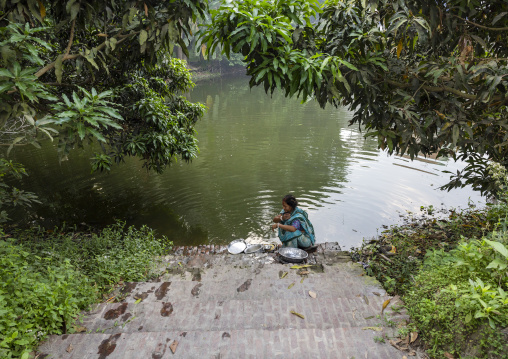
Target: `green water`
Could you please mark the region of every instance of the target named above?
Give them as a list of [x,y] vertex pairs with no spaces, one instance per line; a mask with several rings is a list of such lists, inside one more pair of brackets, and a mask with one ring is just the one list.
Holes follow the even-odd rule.
[[31,176],[24,180],[23,188],[37,193],[52,206],[39,206],[40,222],[50,225],[64,221],[76,223],[108,224],[119,218],[136,225],[146,224],[169,237],[177,244],[226,243],[237,238],[273,238],[269,226],[271,219],[281,208],[281,198],[290,191],[300,200],[300,206],[308,211],[315,228],[318,242],[337,241],[345,248],[359,244],[363,237],[373,237],[382,225],[396,223],[404,211],[418,211],[421,205],[465,207],[469,200],[484,202],[479,195],[466,188],[448,193],[437,190],[449,177],[441,171],[448,170],[454,172],[463,165],[459,163],[432,160],[412,162],[405,158],[388,156],[377,149],[375,140],[364,140],[358,128],[346,126],[352,115],[347,109],[321,108],[314,102],[302,104],[296,99],[286,99],[279,91],[269,97],[259,88],[249,89],[246,77],[219,79],[199,84],[189,96],[191,101],[207,103],[209,110],[197,126],[200,151],[199,157],[190,164],[176,163],[162,175],[147,173],[137,159],[130,159],[107,174],[90,174],[91,150],[73,152],[68,160],[59,164],[55,149],[49,143],[41,150],[24,148],[15,153],[15,159],[25,164]]

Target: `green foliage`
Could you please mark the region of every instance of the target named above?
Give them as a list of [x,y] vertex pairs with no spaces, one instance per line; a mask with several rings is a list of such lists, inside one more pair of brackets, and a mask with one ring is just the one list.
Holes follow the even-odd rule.
[[[487,323],[493,330],[506,327],[508,323],[508,298],[506,294],[508,287],[508,276],[506,272],[489,264],[498,259],[496,247],[507,252],[506,244],[508,240],[508,231],[494,232],[489,236],[492,240],[462,239],[457,248],[445,253],[442,249],[427,253],[423,268],[415,278],[415,283],[404,297],[408,310],[418,326],[420,333],[431,346],[429,353],[434,356],[442,356],[445,351],[459,354],[463,352],[470,337],[480,330],[487,334],[493,332],[485,328]],[[485,348],[476,348],[477,357],[487,356],[490,349],[503,350],[502,345],[499,349],[489,346]]]
[[[397,247],[397,255],[390,258],[390,264],[375,256],[368,269],[381,280],[388,291],[402,293],[406,307],[413,320],[419,334],[425,341],[427,350],[431,357],[442,357],[445,352],[476,357],[502,357],[501,353],[506,351],[499,329],[508,326],[508,274],[506,270],[508,263],[508,232],[506,220],[493,222],[494,217],[502,213],[506,219],[508,206],[504,201],[484,211],[470,211],[465,214],[456,214],[452,221],[442,221],[432,230],[432,223],[438,223],[434,218],[423,224],[390,230],[388,237],[391,243]],[[427,242],[434,237],[435,243]],[[474,232],[473,227],[480,227]]]
[[110,170],[113,164],[122,163],[127,156],[135,156],[142,160],[145,168],[161,172],[177,159],[192,160],[198,153],[194,125],[204,112],[204,106],[188,102],[182,94],[194,87],[183,61],[171,59],[174,44],[178,45],[187,53],[184,39],[190,36],[195,21],[205,13],[207,2],[198,0],[183,0],[160,2],[77,0],[59,1],[7,0],[0,2],[0,61],[0,146],[8,150],[0,156],[7,157],[10,151],[22,145],[31,144],[39,148],[39,141],[58,139],[58,156],[64,160],[72,149],[82,147],[84,141],[99,143],[99,152],[92,158],[92,171]]
[[58,262],[46,257],[39,257],[10,241],[1,241],[0,242],[0,300],[1,304],[0,327],[0,358],[13,358],[22,357],[43,338],[49,334],[62,334],[66,323],[71,323],[79,312],[96,296],[95,290],[85,277],[78,274],[68,259]]
[[[407,217],[403,225],[394,226],[384,232],[377,240],[366,243],[353,255],[353,259],[368,264],[367,272],[380,280],[387,291],[394,294],[400,294],[413,321],[410,325],[423,341],[424,348],[431,357],[442,358],[447,351],[456,357],[487,358],[505,358],[508,350],[502,329],[508,326],[508,208],[505,194],[500,201],[483,209],[477,209],[473,206],[463,211],[450,211],[448,218],[443,218],[438,209],[423,207],[420,215]],[[397,251],[390,256],[386,249],[394,247]]]
[[289,96],[315,97],[321,105],[348,106],[355,112],[351,122],[367,130],[366,136],[377,136],[379,147],[393,153],[415,156],[437,154],[465,160],[469,164],[463,171],[456,173],[444,188],[449,189],[469,184],[483,192],[493,192],[492,181],[487,169],[489,159],[508,166],[507,124],[508,52],[506,44],[508,40],[508,2],[500,0],[487,3],[456,0],[445,2],[431,2],[420,0],[389,1],[383,0],[329,0],[321,6],[316,1],[278,0],[224,1],[221,7],[212,13],[212,21],[202,32],[202,42],[210,54],[219,47],[226,56],[236,51],[245,56],[251,86],[263,85],[267,92],[280,88]]
[[0,240],[0,358],[24,358],[39,341],[51,334],[59,334],[73,332],[72,324],[78,318],[79,312],[85,309],[98,298],[100,294],[105,293],[120,281],[141,281],[153,275],[157,263],[156,256],[161,255],[166,247],[172,245],[165,238],[157,239],[152,230],[146,227],[136,229],[132,227],[126,228],[123,223],[117,223],[96,234],[72,232],[63,234],[57,229],[51,233],[36,229],[15,233],[15,239]]
[[5,207],[27,206],[30,207],[32,203],[39,203],[36,196],[32,192],[22,191],[5,183],[5,177],[12,177],[16,179],[19,179],[26,174],[25,168],[20,164],[0,158],[0,223],[5,223],[9,218],[7,213]]
[[107,227],[98,234],[76,233],[63,233],[59,234],[57,229],[49,235],[42,229],[36,229],[20,232],[17,236],[24,248],[39,255],[46,253],[51,253],[50,257],[57,263],[68,258],[77,270],[88,277],[91,283],[102,291],[121,280],[126,281],[140,281],[150,275],[157,265],[154,257],[162,254],[167,247],[171,246],[171,242],[165,237],[157,239],[153,230],[145,226],[138,229],[131,227],[126,228],[124,222],[118,222],[117,224]]

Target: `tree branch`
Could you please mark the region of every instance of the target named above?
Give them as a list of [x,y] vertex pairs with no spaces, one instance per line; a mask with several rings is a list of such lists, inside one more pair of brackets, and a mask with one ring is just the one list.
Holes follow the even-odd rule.
[[[435,86],[423,85],[422,88],[429,91],[434,92],[450,92],[454,94],[459,97],[471,100],[476,100],[477,96],[464,93],[459,90],[446,86]],[[406,84],[395,81],[389,79],[385,79],[386,83],[390,85],[395,86],[401,88],[405,88],[412,87],[412,85],[408,83],[406,83]]]
[[[37,72],[35,74],[36,77],[39,77],[46,73],[48,71],[55,67],[56,63],[56,61],[47,65],[41,69]],[[63,57],[62,61],[68,60],[70,59],[74,59],[82,55],[80,54],[75,54],[71,55],[67,55]]]
[[451,15],[459,19],[475,26],[480,28],[492,31],[507,31],[508,29],[508,27],[498,28],[494,28],[488,27],[478,24],[466,19],[460,17],[456,15]]
[[69,42],[68,43],[64,57],[68,56],[70,51],[71,46],[73,41],[74,33],[74,31],[76,19],[74,19],[71,26]]
[[[56,61],[54,61],[41,69],[37,72],[35,74],[36,77],[40,77],[48,71],[55,67],[56,63]],[[122,42],[127,38],[131,36],[136,35],[140,33],[140,31],[139,31],[124,35],[121,35],[121,32],[114,36],[112,37],[117,38],[117,37],[122,39],[117,42],[117,43],[121,43]],[[62,61],[74,59],[83,55],[79,54],[74,54],[70,55],[67,54],[63,57]],[[107,40],[106,40],[98,46],[94,48],[96,50],[94,51],[99,51],[103,49],[106,45]]]

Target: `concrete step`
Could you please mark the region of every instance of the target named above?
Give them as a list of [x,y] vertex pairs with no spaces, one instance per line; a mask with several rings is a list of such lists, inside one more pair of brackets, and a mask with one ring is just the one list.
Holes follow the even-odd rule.
[[[310,275],[317,274],[332,274],[338,280],[349,278],[355,278],[359,276],[365,276],[362,266],[354,263],[337,263],[330,265],[321,263],[312,265],[306,268],[300,269],[291,269],[295,264],[286,264],[274,263],[268,264],[258,263],[233,265],[227,264],[222,261],[218,261],[207,266],[200,265],[201,263],[194,263],[198,266],[189,265],[193,263],[189,263],[177,262],[172,264],[164,263],[167,265],[163,269],[163,274],[159,277],[158,281],[168,281],[176,279],[181,280],[197,280],[201,281],[214,280],[224,280],[232,278],[238,278],[251,277],[255,275],[261,278],[270,280],[278,278],[284,272],[291,274],[295,274],[299,271],[309,271]],[[215,260],[218,258],[210,256]]]
[[[240,330],[214,331],[210,332],[196,331],[172,331],[141,333],[96,334],[77,334],[52,337],[39,347],[39,358],[54,359],[141,359],[150,358],[155,359],[178,358],[235,359],[242,358],[291,358],[348,359],[352,358],[363,359],[398,359],[408,354],[399,351],[388,344],[375,342],[374,337],[381,337],[382,332],[353,327],[345,328],[316,329]],[[169,347],[175,340],[179,341],[174,355]]]
[[[184,300],[165,302],[118,303],[101,305],[94,311],[87,314],[82,324],[91,333],[99,332],[112,334],[119,333],[173,331],[216,331],[250,329],[261,330],[275,330],[287,328],[302,329],[323,329],[374,326],[386,326],[389,319],[394,324],[407,319],[405,312],[398,313],[391,310],[396,303],[391,303],[384,312],[383,320],[381,315],[384,298],[374,296],[369,298],[364,297],[346,298],[310,298],[247,300],[214,301]],[[301,314],[305,319],[295,316],[291,311]]]
[[344,298],[367,297],[377,296],[387,298],[385,290],[374,282],[369,283],[366,279],[361,277],[338,280],[330,275],[320,275],[312,274],[301,276],[292,273],[281,279],[268,279],[259,276],[253,275],[242,278],[234,276],[226,280],[189,281],[185,280],[173,280],[169,282],[149,283],[145,282],[137,283],[126,283],[116,298],[131,303],[140,299],[144,302],[163,302],[188,299],[193,300],[209,300],[224,301],[233,299],[238,300],[244,299],[249,300],[269,298],[276,299],[309,298],[309,291],[313,291],[321,298],[335,298],[340,297]]

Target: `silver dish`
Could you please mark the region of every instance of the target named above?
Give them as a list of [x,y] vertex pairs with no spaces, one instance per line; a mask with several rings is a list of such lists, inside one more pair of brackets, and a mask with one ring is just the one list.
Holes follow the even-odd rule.
[[247,246],[244,240],[242,239],[236,239],[238,240],[233,240],[228,246],[227,248],[229,253],[234,254],[238,254],[243,252]]
[[308,257],[308,253],[301,249],[297,248],[288,247],[284,247],[279,249],[279,254],[285,261],[289,262],[298,263],[303,261]]
[[263,251],[264,247],[263,245],[259,244],[253,244],[251,245],[247,245],[247,247],[244,251],[244,253],[248,254],[255,253]]

